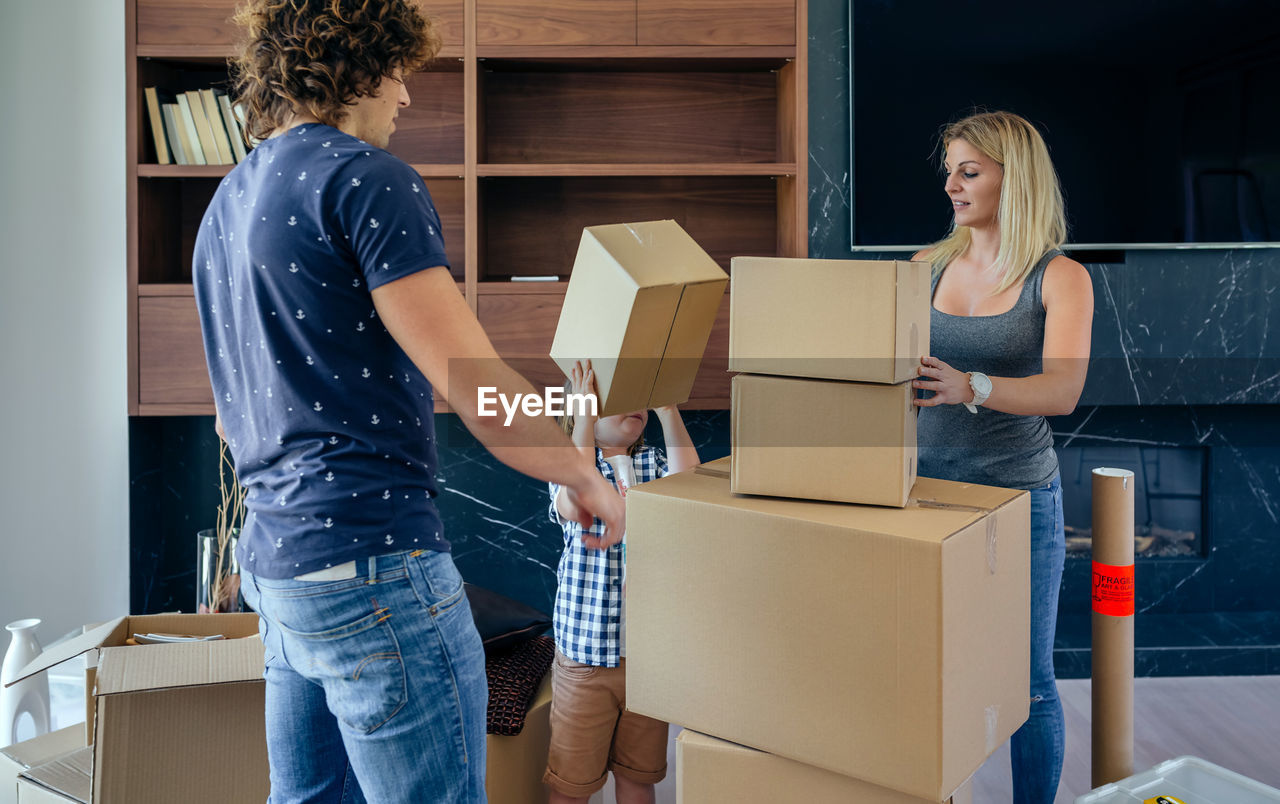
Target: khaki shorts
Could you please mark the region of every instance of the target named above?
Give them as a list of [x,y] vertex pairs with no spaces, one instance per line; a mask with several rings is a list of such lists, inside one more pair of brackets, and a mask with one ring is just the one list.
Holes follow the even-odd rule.
[[557,650],[552,669],[553,695],[550,714],[551,734],[548,765],[542,781],[558,792],[571,797],[587,797],[604,787],[608,770],[640,784],[656,784],[666,776],[669,724],[625,710],[625,658],[619,668],[606,668],[582,664],[567,658]]

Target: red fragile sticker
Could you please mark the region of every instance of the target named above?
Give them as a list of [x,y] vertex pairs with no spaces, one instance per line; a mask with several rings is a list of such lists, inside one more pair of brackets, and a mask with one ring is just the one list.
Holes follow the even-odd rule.
[[1104,564],[1094,561],[1092,565],[1092,610],[1105,615],[1121,617],[1134,615],[1134,565],[1120,566]]

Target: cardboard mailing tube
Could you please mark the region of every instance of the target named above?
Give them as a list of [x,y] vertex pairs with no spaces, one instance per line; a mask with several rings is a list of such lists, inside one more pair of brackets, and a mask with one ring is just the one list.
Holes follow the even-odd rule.
[[1092,784],[1094,788],[1131,776],[1133,772],[1134,588],[1134,473],[1127,470],[1097,467],[1092,473],[1092,712]]

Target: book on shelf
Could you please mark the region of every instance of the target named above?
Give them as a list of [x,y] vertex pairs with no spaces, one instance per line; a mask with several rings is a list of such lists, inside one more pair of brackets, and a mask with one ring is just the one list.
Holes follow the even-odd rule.
[[179,108],[176,101],[171,103],[163,103],[161,111],[168,140],[172,148],[174,160],[178,165],[188,165],[192,164],[190,157],[187,152],[178,126]]
[[222,164],[215,143],[212,130],[204,110],[204,106],[199,91],[187,91],[185,93],[206,164],[214,165]]
[[221,165],[234,165],[236,160],[232,150],[229,133],[225,128],[222,118],[220,106],[217,99],[217,95],[222,94],[220,90],[208,89],[200,89],[199,94],[204,106],[204,112],[212,131],[214,141]]
[[181,93],[177,95],[178,111],[177,118],[179,133],[182,138],[190,160],[189,164],[198,165],[205,165],[207,162],[197,130],[189,100],[186,94]]
[[217,98],[225,128],[229,137],[236,163],[243,161],[247,155],[243,131],[230,103],[228,96],[224,93],[218,92]]
[[158,164],[166,165],[172,163],[165,127],[162,108],[162,104],[173,99],[166,93],[162,94],[155,86],[144,88],[144,95]]

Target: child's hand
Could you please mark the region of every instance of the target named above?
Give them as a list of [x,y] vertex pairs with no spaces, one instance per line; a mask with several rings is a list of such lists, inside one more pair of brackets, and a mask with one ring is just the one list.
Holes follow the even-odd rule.
[[[570,375],[571,385],[571,393],[578,395],[592,394],[598,397],[594,372],[589,359],[585,361],[576,361]],[[579,406],[578,411],[575,415],[575,422],[580,422],[585,418],[593,421],[598,417],[590,412],[587,406]]]

